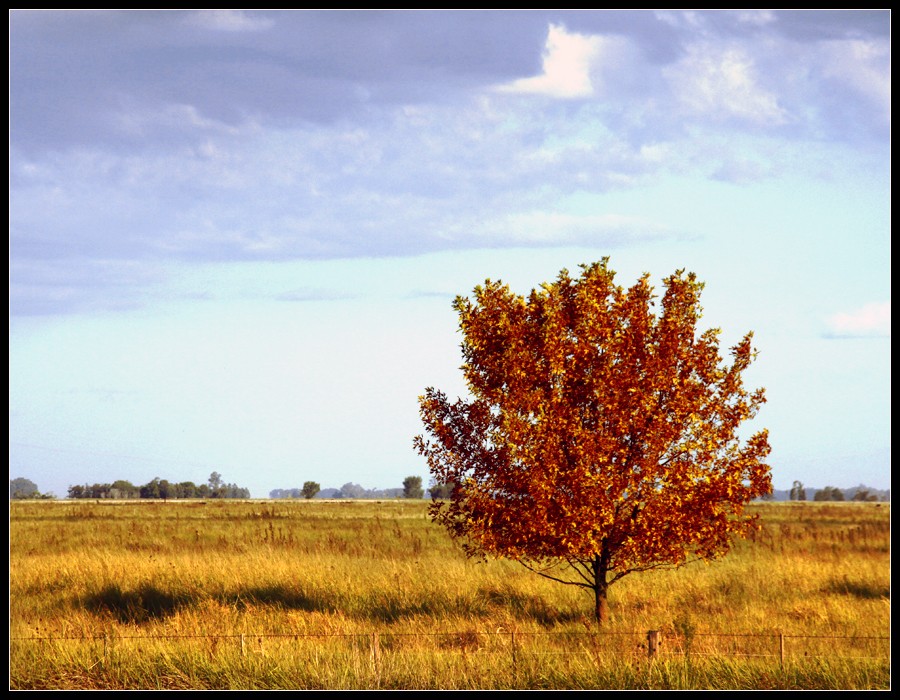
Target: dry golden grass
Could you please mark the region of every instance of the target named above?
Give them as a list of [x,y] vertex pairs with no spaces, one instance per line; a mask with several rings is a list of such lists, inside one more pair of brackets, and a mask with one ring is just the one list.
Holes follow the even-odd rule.
[[[599,634],[590,617],[590,598],[582,590],[545,581],[510,561],[472,562],[427,518],[425,502],[242,501],[133,502],[11,502],[10,508],[10,687],[15,688],[807,688],[888,688],[890,681],[889,642],[876,639],[840,640],[833,637],[890,637],[890,505],[866,503],[759,504],[765,528],[755,542],[742,542],[722,561],[626,577],[611,589],[611,621]],[[661,630],[664,642],[660,659],[647,661],[646,631]],[[784,634],[786,661],[780,664],[780,634]]]

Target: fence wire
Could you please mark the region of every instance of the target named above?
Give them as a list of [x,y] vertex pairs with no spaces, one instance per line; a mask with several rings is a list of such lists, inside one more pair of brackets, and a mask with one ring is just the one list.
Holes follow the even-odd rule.
[[656,630],[623,632],[549,632],[506,630],[502,628],[494,631],[391,632],[379,631],[349,633],[271,632],[184,634],[99,634],[28,636],[10,637],[10,655],[20,643],[54,644],[76,642],[102,645],[104,653],[122,645],[205,641],[214,651],[226,643],[244,655],[254,653],[281,653],[324,652],[328,645],[365,651],[377,659],[386,655],[423,651],[423,646],[431,650],[467,654],[507,655],[515,659],[559,658],[569,656],[631,658],[636,661],[657,658],[693,658],[712,657],[777,659],[782,663],[804,659],[834,658],[851,659],[890,659],[890,636],[850,636],[828,635],[705,633],[685,635],[663,634]]

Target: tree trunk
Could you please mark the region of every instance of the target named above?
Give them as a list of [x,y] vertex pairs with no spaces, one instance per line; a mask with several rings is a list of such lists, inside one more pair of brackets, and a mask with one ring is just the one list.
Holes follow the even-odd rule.
[[595,598],[595,614],[598,625],[601,625],[608,620],[608,588],[606,560],[608,557],[598,556],[594,559],[593,566],[594,582],[593,587]]
[[599,625],[604,624],[608,619],[608,585],[605,581],[596,581],[594,586],[595,600],[595,613],[596,619]]

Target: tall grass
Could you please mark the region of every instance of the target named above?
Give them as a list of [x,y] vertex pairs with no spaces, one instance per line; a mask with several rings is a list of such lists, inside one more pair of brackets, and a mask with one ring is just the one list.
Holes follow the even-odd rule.
[[[255,501],[119,502],[11,502],[10,508],[10,688],[887,688],[890,682],[889,645],[876,639],[839,642],[831,637],[890,637],[890,508],[888,504],[759,504],[764,529],[754,541],[742,542],[722,561],[626,577],[611,588],[611,621],[599,632],[590,617],[590,599],[582,591],[537,577],[511,561],[469,562],[443,531],[428,521],[425,502]],[[660,630],[664,641],[660,659],[647,660],[645,631]],[[778,643],[785,634],[786,660],[782,668]]]

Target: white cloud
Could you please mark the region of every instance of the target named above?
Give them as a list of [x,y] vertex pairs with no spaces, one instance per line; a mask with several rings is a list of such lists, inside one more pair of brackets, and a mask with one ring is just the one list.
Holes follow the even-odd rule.
[[833,315],[828,319],[829,337],[891,337],[891,301],[885,302],[872,302],[850,312],[840,312]]
[[290,302],[303,302],[326,301],[343,300],[357,298],[359,295],[354,295],[344,291],[329,290],[316,287],[300,287],[277,294],[275,298],[279,301]]
[[136,106],[132,106],[121,111],[117,116],[117,125],[123,132],[134,135],[145,135],[152,129],[159,129],[173,131],[182,131],[201,130],[234,136],[239,134],[240,130],[219,121],[205,117],[201,113],[195,106],[186,104],[171,104],[153,109],[148,109]]
[[711,175],[712,179],[737,184],[747,184],[761,181],[772,175],[772,165],[759,160],[736,156],[725,160]]
[[199,10],[191,15],[191,22],[204,28],[216,31],[238,32],[247,31],[259,31],[271,28],[274,24],[274,20],[266,18],[252,17],[242,10]]
[[521,213],[514,213],[486,222],[479,232],[494,244],[535,246],[593,243],[616,246],[670,236],[674,233],[656,222],[638,217],[612,214],[596,215],[576,215],[558,212],[532,211]]
[[736,14],[738,22],[743,24],[760,27],[774,23],[776,20],[776,13],[770,10],[751,10],[747,11],[737,11]]
[[541,94],[559,98],[569,98],[586,97],[593,95],[594,91],[590,75],[591,62],[600,49],[600,38],[567,32],[563,26],[550,24],[543,57],[543,73],[538,76],[521,79],[500,87],[500,91]]
[[704,28],[705,23],[701,14],[695,11],[685,11],[681,10],[675,11],[666,11],[656,11],[655,14],[656,19],[670,26],[680,28],[688,28],[696,31],[700,31]]
[[820,57],[823,74],[848,86],[878,106],[885,123],[890,125],[891,107],[891,59],[889,42],[852,40],[850,41],[835,41],[823,43]]
[[688,112],[705,116],[712,119],[723,118],[735,118],[760,125],[785,123],[787,114],[779,105],[774,95],[766,91],[758,84],[754,62],[746,52],[738,48],[722,48],[706,43],[691,46],[683,59],[663,72],[669,80],[674,94]]

